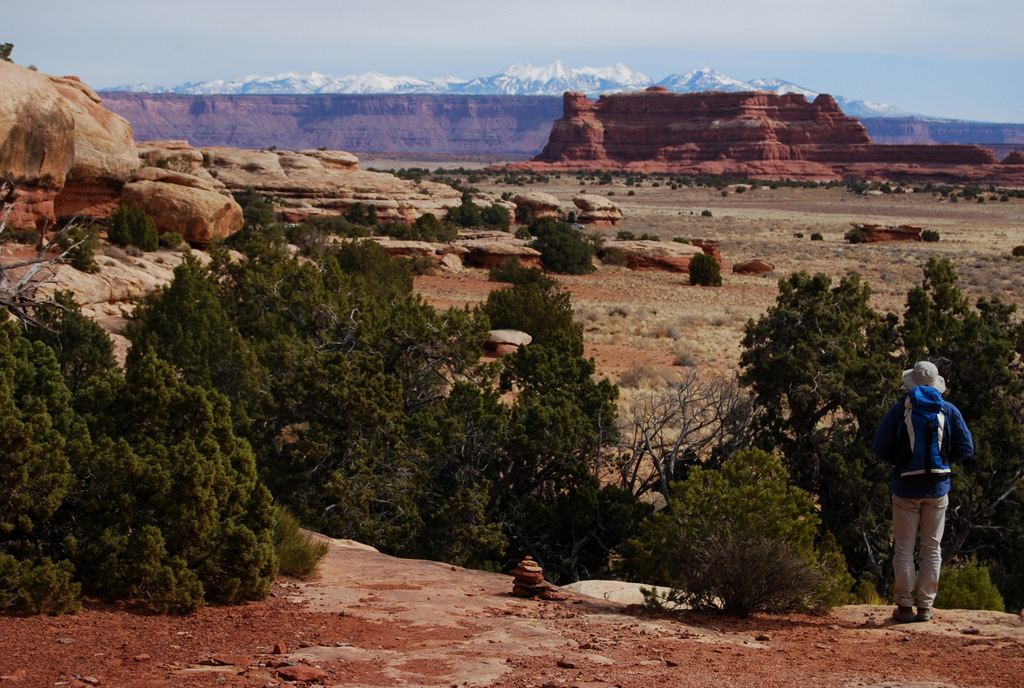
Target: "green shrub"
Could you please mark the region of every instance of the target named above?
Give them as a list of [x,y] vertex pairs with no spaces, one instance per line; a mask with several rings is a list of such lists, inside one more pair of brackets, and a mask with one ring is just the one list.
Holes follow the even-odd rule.
[[941,570],[939,590],[935,603],[936,607],[948,609],[976,609],[1005,612],[1004,601],[999,591],[992,581],[987,567],[979,564],[976,559],[972,558],[955,566],[946,566]]
[[821,241],[823,240],[823,236],[820,232],[816,232],[811,234],[810,239],[812,241]]
[[72,581],[73,569],[69,561],[53,562],[46,557],[39,560],[19,560],[0,551],[0,611],[28,614],[48,613],[52,614],[73,613],[80,610],[79,596],[82,586]]
[[1011,255],[1015,257],[1024,257],[1024,245],[1017,245],[1011,250]]
[[633,232],[627,230],[623,230],[616,233],[616,241],[629,241],[637,239]]
[[535,267],[528,268],[523,266],[518,258],[512,257],[505,260],[502,264],[491,269],[489,273],[489,281],[500,282],[516,285],[537,284],[543,291],[551,291],[557,287],[558,283],[556,279],[547,275],[541,270]]
[[301,529],[298,519],[282,505],[274,504],[274,532],[273,539],[279,565],[279,573],[302,579],[307,579],[315,575],[321,561],[329,551],[329,542],[325,539],[317,537]]
[[756,612],[778,612],[794,609],[825,609],[847,603],[854,581],[847,572],[844,558],[828,532],[816,547],[819,521],[814,502],[808,492],[789,484],[789,476],[778,457],[756,448],[742,450],[725,461],[721,470],[694,467],[684,481],[673,483],[669,511],[655,514],[642,525],[640,536],[630,542],[625,568],[630,578],[672,588],[667,601],[702,610],[720,610],[743,617]]
[[689,280],[691,285],[704,286],[721,286],[722,280],[720,267],[714,257],[703,253],[692,256],[689,266]]
[[530,224],[529,232],[537,238],[530,245],[541,253],[541,263],[545,269],[555,273],[577,275],[594,272],[593,258],[595,254],[595,247],[583,234],[566,223],[556,221],[551,218],[543,218]]
[[365,204],[361,202],[357,202],[346,208],[345,217],[347,221],[353,224],[368,227],[370,227],[378,224],[377,209],[375,205],[371,204]]
[[712,217],[712,212],[709,210],[704,210],[700,213],[702,217]]
[[533,337],[533,345],[553,345],[566,335],[572,343],[572,355],[582,355],[582,326],[574,321],[574,314],[569,292],[557,289],[557,281],[553,287],[538,282],[515,284],[512,288],[491,291],[481,309],[488,318],[493,329],[512,329],[526,332]]
[[172,231],[160,235],[159,242],[160,247],[173,250],[183,249],[186,243],[184,238],[181,233]]
[[795,238],[801,239],[804,237],[804,233],[802,232],[795,232],[794,235]]
[[937,242],[940,240],[940,236],[938,232],[934,230],[929,230],[927,229],[922,231],[921,236],[921,240],[925,242]]
[[685,244],[689,244],[691,243],[689,239],[684,237],[673,237],[673,242]]
[[95,251],[98,244],[97,238],[94,232],[83,230],[77,227],[73,227],[66,232],[57,243],[61,249],[67,251],[67,259],[70,265],[77,270],[87,273],[97,273],[100,269],[95,260]]
[[152,218],[138,205],[127,205],[121,204],[112,214],[108,220],[107,236],[110,242],[120,247],[134,246],[144,251],[156,251],[159,247],[159,238],[156,226]]
[[849,243],[854,244],[862,243],[866,240],[867,236],[864,230],[858,227],[855,227],[845,233],[844,237]]

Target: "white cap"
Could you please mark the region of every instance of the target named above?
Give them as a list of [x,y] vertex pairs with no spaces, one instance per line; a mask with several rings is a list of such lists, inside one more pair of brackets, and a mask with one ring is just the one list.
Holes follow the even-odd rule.
[[935,388],[941,393],[946,392],[946,386],[944,378],[940,375],[936,366],[932,363],[928,361],[919,361],[910,369],[903,372],[903,382],[908,390],[918,386],[929,386]]

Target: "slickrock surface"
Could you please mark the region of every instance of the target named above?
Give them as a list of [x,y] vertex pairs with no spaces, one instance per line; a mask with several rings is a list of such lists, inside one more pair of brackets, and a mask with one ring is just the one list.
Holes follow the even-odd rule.
[[543,601],[513,597],[510,575],[467,570],[440,563],[392,558],[352,544],[335,540],[318,578],[310,583],[280,580],[269,600],[240,607],[212,607],[186,617],[153,616],[141,609],[93,604],[77,616],[0,617],[0,686],[202,687],[343,686],[554,688],[637,688],[745,685],[846,687],[859,686],[965,688],[969,686],[1017,687],[1024,668],[1024,620],[1017,616],[987,612],[938,611],[933,623],[893,625],[888,607],[848,606],[824,616],[791,615],[758,616],[745,620],[688,612],[646,616],[629,606],[579,594],[567,601]]

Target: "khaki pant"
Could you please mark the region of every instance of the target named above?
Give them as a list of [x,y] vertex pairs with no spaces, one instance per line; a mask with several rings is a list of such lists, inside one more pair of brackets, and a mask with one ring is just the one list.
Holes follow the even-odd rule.
[[948,494],[938,498],[907,499],[893,495],[894,572],[895,578],[894,594],[897,604],[908,607],[915,605],[915,574],[914,553],[917,536],[920,530],[920,561],[916,584],[916,604],[919,609],[931,609],[937,594],[941,564],[941,552],[940,545],[944,530],[945,515],[948,504]]

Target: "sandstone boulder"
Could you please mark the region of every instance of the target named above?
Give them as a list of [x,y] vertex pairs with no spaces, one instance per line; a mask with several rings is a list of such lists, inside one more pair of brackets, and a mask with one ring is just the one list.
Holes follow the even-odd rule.
[[643,240],[609,241],[604,248],[605,252],[612,251],[620,253],[625,260],[627,267],[633,270],[663,271],[683,273],[687,273],[692,256],[703,253],[702,249],[694,245],[675,242],[666,242]]
[[154,167],[144,167],[123,187],[121,201],[127,205],[136,204],[153,217],[159,233],[178,232],[190,243],[204,245],[217,238],[224,238],[238,231],[243,225],[242,209],[234,199],[195,176]]
[[582,224],[600,227],[611,227],[617,225],[622,217],[622,211],[617,205],[606,197],[593,194],[582,194],[573,198],[573,202],[580,211],[576,221]]
[[758,259],[734,264],[731,270],[737,274],[747,274],[758,275],[773,271],[775,269],[775,265]]
[[488,338],[485,343],[484,348],[495,356],[501,356],[513,353],[521,346],[528,345],[532,340],[532,336],[525,332],[517,330],[494,330],[490,331]]
[[376,206],[378,218],[384,221],[412,221],[429,212],[440,218],[452,207],[461,204],[461,194],[450,186],[428,181],[404,180],[390,174],[360,170],[357,157],[347,152],[314,150],[295,151],[243,150],[223,148],[203,148],[204,164],[230,191],[239,191],[250,187],[283,201],[280,211],[287,221],[298,222],[317,216],[342,214],[356,203]]
[[540,192],[515,193],[509,200],[515,205],[515,220],[522,224],[527,224],[533,220],[548,217],[558,219],[560,215],[560,200],[551,194]]

